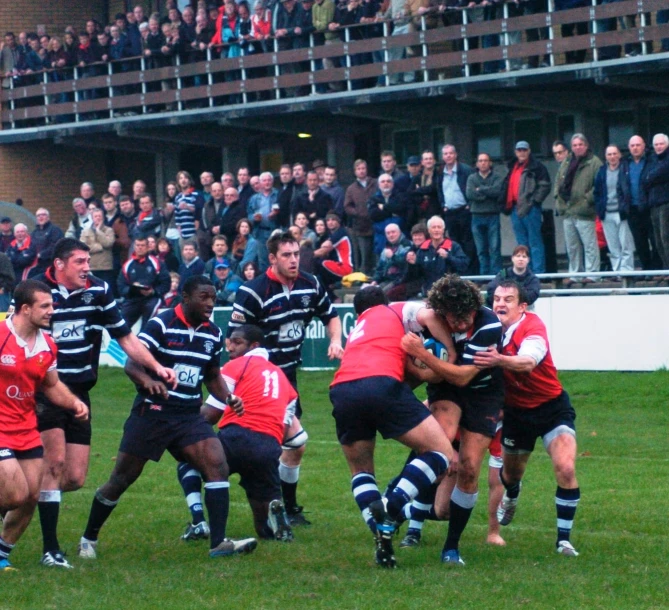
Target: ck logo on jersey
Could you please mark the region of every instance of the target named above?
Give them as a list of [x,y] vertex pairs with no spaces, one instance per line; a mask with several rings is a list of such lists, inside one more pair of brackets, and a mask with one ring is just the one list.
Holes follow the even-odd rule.
[[56,342],[80,341],[84,339],[84,334],[86,322],[85,320],[72,320],[70,321],[62,321],[54,322],[52,329],[52,336]]
[[198,384],[200,375],[201,368],[200,367],[178,364],[173,368],[179,385],[195,388]]
[[303,339],[304,333],[304,322],[301,320],[297,320],[281,325],[279,331],[279,342],[289,342]]
[[15,366],[16,364],[16,359],[14,355],[12,354],[3,354],[0,358],[0,364],[1,364],[5,366]]

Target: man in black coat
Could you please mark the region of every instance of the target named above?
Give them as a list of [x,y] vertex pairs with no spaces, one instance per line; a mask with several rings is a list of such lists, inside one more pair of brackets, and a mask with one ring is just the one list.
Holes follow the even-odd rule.
[[37,274],[44,273],[51,264],[53,260],[53,249],[56,243],[64,237],[63,231],[57,226],[51,223],[49,210],[40,207],[36,212],[37,225],[31,234],[31,242],[37,254],[37,264],[30,272],[30,277]]

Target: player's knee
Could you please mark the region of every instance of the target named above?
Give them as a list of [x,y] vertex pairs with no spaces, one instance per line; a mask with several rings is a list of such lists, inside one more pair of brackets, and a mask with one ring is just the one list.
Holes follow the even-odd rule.
[[65,458],[64,454],[57,454],[47,457],[45,454],[44,465],[44,469],[45,475],[50,477],[55,480],[60,480],[65,470]]
[[285,451],[299,451],[301,455],[304,453],[306,444],[308,439],[308,435],[306,431],[302,428],[291,436],[286,439],[285,437],[281,448]]
[[107,484],[100,490],[104,489],[103,495],[108,499],[118,498],[121,495],[133,484],[137,477],[128,472],[121,472],[113,471]]
[[555,466],[555,471],[557,482],[563,487],[572,485],[576,479],[575,464],[570,460],[559,462]]
[[458,480],[458,486],[464,489],[468,489],[477,486],[478,476],[478,470],[472,461],[467,459],[459,461],[457,474]]
[[13,510],[25,504],[30,496],[25,488],[15,488],[13,489],[8,489],[3,495],[0,507],[3,511],[8,511]]

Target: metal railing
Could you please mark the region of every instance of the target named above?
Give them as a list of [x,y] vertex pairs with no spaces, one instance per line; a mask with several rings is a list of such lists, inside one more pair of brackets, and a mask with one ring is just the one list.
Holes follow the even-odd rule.
[[[528,58],[547,58],[546,67],[557,68],[570,53],[591,53],[593,62],[603,63],[602,50],[639,44],[641,59],[646,59],[654,42],[659,49],[669,47],[669,24],[658,24],[658,11],[667,10],[666,0],[629,0],[595,6],[559,11],[553,10],[553,0],[549,0],[549,12],[510,17],[510,5],[502,4],[502,17],[480,21],[473,9],[447,12],[429,11],[412,21],[415,31],[405,33],[399,28],[407,19],[377,22],[383,31],[380,37],[364,38],[366,23],[342,28],[343,39],[339,44],[317,45],[312,33],[305,48],[283,49],[286,38],[271,39],[271,51],[225,58],[232,44],[207,48],[205,61],[185,63],[178,54],[174,56],[174,65],[153,68],[153,61],[145,57],[127,58],[108,63],[51,70],[18,77],[36,81],[22,84],[20,80],[9,79],[10,87],[0,93],[2,124],[6,129],[114,118],[130,113],[144,114],[273,101],[327,92],[327,87],[336,85],[348,92],[395,85],[406,74],[414,74],[414,82],[429,82],[449,78],[484,78],[482,67],[493,65],[511,71]],[[626,21],[638,19],[639,27],[601,32],[599,24],[612,20]],[[583,23],[588,23],[589,33],[562,37],[562,30]],[[321,61],[334,60],[339,67],[323,70]],[[448,25],[433,28],[434,20],[446,17]]]

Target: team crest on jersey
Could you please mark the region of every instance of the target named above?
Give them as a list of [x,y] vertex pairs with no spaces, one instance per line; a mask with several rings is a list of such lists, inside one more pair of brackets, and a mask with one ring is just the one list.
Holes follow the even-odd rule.
[[231,319],[236,322],[245,323],[246,319],[243,313],[236,311],[235,310],[232,314]]
[[310,301],[310,297],[307,295],[303,295],[301,298],[301,300],[303,307],[307,307],[308,306]]
[[16,364],[16,359],[14,355],[12,354],[3,354],[0,358],[0,364],[6,366],[15,366]]
[[94,295],[90,293],[85,293],[82,295],[82,299],[85,304],[88,305],[91,303],[94,297]]
[[204,345],[205,352],[206,351],[209,355],[212,351],[214,346],[213,347],[213,342],[209,341],[206,341]]

